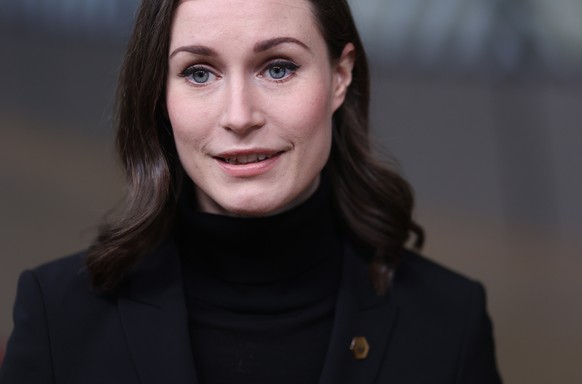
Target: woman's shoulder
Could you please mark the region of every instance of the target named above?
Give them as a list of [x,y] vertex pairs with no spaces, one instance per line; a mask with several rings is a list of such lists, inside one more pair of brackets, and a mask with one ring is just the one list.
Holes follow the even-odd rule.
[[[398,337],[394,345],[400,362],[404,364],[414,361],[425,368],[421,375],[434,375],[433,379],[447,371],[456,376],[459,382],[476,383],[501,383],[496,366],[492,325],[487,310],[485,291],[481,283],[415,253],[406,251],[394,277],[392,296],[398,310]],[[410,377],[410,371],[403,371],[402,376]]]
[[475,299],[484,303],[485,299],[485,292],[481,283],[437,262],[411,251],[406,250],[403,255],[402,260],[396,272],[394,279],[394,289],[396,293],[418,303],[425,303],[436,308],[464,306]]
[[397,270],[399,275],[408,278],[422,278],[422,280],[434,281],[448,285],[459,286],[475,285],[475,280],[453,269],[425,256],[410,250],[404,250],[401,262]]
[[76,282],[85,281],[88,277],[88,273],[86,269],[85,262],[86,252],[83,251],[64,257],[46,262],[27,271],[31,273],[43,284],[48,283],[56,285],[70,284]]
[[95,292],[91,284],[89,273],[86,267],[85,262],[86,252],[79,252],[74,254],[47,262],[36,267],[25,271],[21,274],[19,282],[19,291],[28,291],[32,289],[41,293],[45,303],[69,303],[73,300],[81,301],[85,300],[90,296],[95,296]]

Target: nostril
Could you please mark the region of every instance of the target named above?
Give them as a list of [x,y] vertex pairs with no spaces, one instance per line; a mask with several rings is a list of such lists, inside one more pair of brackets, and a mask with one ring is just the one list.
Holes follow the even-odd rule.
[[260,96],[254,94],[251,84],[242,84],[243,80],[238,80],[233,82],[225,89],[224,112],[222,118],[221,125],[226,129],[241,134],[260,128],[265,124],[264,114],[262,112]]

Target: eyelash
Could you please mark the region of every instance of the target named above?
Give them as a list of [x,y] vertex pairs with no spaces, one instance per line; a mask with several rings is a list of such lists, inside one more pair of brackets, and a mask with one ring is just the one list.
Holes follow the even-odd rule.
[[[289,60],[276,60],[267,64],[263,70],[261,71],[259,76],[262,78],[265,77],[264,73],[274,68],[279,67],[289,72],[283,78],[279,79],[272,78],[269,80],[277,83],[281,83],[286,81],[293,76],[301,66]],[[178,75],[179,76],[187,79],[192,85],[200,87],[201,86],[206,86],[206,82],[202,83],[198,83],[188,78],[193,75],[199,71],[203,71],[207,73],[211,76],[220,77],[212,71],[203,65],[196,64],[187,67],[181,71]]]
[[261,76],[262,78],[264,73],[274,68],[279,67],[284,69],[290,72],[285,77],[280,79],[276,79],[272,78],[271,80],[277,83],[285,82],[294,75],[301,66],[289,60],[277,60],[269,63],[261,72]]
[[193,75],[197,72],[199,71],[203,71],[209,74],[209,75],[219,77],[215,74],[205,66],[196,64],[197,65],[191,65],[187,67],[178,74],[178,76],[185,78],[193,85],[196,86],[204,86],[207,84],[205,83],[198,83],[194,81],[189,79],[189,77]]

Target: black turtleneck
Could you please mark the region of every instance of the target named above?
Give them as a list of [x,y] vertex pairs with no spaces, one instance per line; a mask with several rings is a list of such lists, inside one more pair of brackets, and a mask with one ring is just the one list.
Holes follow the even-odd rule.
[[183,199],[180,204],[180,226],[179,235],[192,348],[196,370],[201,384],[236,384],[240,383],[315,384],[319,380],[331,332],[336,295],[340,279],[342,254],[339,235],[333,211],[330,186],[324,181],[314,195],[301,205],[281,214],[260,218],[228,217],[197,212],[193,203]]

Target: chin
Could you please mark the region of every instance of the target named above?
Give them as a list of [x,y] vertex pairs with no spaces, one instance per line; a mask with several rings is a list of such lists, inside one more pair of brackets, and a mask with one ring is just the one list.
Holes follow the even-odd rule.
[[221,214],[245,217],[262,217],[274,215],[282,212],[290,208],[289,204],[282,202],[271,202],[253,197],[254,198],[242,201],[223,205],[221,207]]
[[228,216],[255,217],[260,217],[273,215],[288,209],[288,202],[284,199],[279,199],[272,196],[266,196],[259,194],[253,194],[248,196],[240,195],[235,198],[232,196],[218,196],[214,199],[210,198],[206,195],[199,195],[199,205],[202,211],[210,213]]
[[[229,216],[254,217],[262,217],[275,215],[293,208],[305,201],[317,188],[318,182],[314,182],[302,192],[296,188],[287,189],[285,188],[274,188],[262,185],[260,188],[230,188],[221,187],[218,193],[210,194],[206,194],[199,189],[197,195],[200,209],[205,212]],[[224,192],[227,188],[230,193],[226,194]]]

